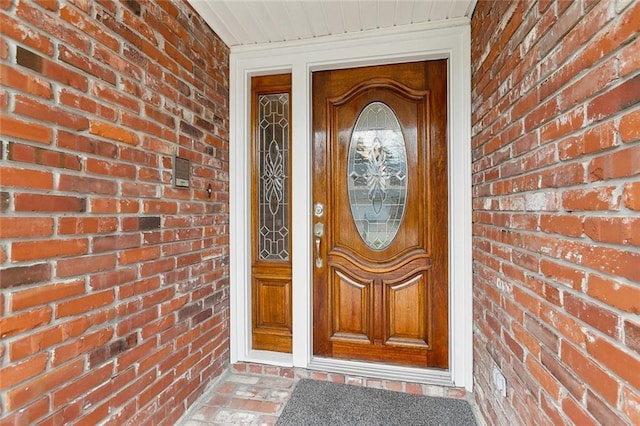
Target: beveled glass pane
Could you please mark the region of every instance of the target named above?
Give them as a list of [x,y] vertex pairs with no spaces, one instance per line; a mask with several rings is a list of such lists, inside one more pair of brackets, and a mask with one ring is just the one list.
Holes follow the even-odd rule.
[[259,210],[258,221],[258,253],[260,260],[281,260],[285,261],[289,259],[289,174],[289,98],[288,93],[280,94],[259,95],[258,100],[258,121],[259,125],[258,144],[258,206]]
[[387,247],[396,236],[404,215],[406,200],[408,175],[405,143],[397,117],[391,108],[380,102],[374,102],[367,105],[358,116],[350,142],[348,156],[347,187],[352,215],[359,234],[363,241],[374,250],[381,250]]

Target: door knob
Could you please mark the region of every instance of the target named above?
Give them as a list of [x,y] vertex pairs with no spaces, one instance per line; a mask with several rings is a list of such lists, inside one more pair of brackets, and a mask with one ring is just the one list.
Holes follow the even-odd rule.
[[318,268],[323,268],[323,261],[320,249],[321,239],[324,234],[324,224],[317,221],[314,225],[315,246],[316,252],[315,266]]

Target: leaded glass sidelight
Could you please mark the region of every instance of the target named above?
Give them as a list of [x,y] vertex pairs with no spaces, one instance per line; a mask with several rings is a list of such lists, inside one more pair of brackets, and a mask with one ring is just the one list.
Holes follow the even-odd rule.
[[257,192],[259,213],[258,218],[259,239],[258,248],[258,253],[260,260],[289,260],[290,251],[289,242],[289,99],[288,93],[278,94],[259,95],[258,100],[258,171],[259,175]]
[[359,234],[363,241],[374,250],[381,250],[387,247],[395,238],[403,218],[406,205],[408,175],[405,142],[397,117],[391,108],[382,102],[372,102],[363,109],[357,119],[350,142],[348,156],[347,186],[352,215]]

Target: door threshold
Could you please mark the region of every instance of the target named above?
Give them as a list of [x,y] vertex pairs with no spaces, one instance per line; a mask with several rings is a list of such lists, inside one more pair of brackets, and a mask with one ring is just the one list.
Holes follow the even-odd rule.
[[308,365],[308,369],[317,370],[348,375],[355,375],[389,380],[404,381],[448,387],[456,386],[454,385],[450,371],[436,369],[408,367],[394,365],[353,361],[331,358],[317,357],[313,357]]
[[258,350],[250,350],[246,357],[241,362],[264,364],[283,367],[293,367],[293,358],[291,353],[283,353],[270,351]]
[[[306,367],[301,367],[310,370],[341,374],[347,376],[359,376],[379,379],[409,382],[446,387],[455,387],[450,371],[437,369],[409,367],[388,364],[354,361],[314,356]],[[252,363],[276,367],[289,367],[294,368],[292,355],[268,351],[251,350],[241,363]]]

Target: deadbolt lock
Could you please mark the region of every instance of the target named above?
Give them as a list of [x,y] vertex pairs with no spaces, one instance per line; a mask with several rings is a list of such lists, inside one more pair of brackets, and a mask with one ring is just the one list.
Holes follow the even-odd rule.
[[316,203],[314,206],[314,215],[317,217],[322,217],[324,214],[324,205],[321,203]]

